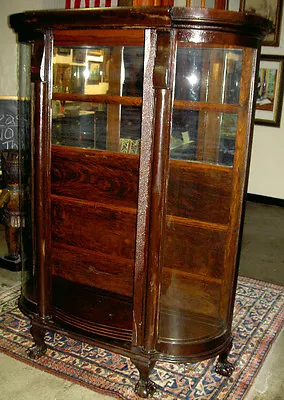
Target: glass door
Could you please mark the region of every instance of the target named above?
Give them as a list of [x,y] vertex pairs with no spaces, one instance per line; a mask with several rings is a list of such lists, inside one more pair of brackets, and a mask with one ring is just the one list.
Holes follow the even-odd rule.
[[[131,341],[132,329],[134,260],[140,143],[144,58],[143,31],[136,42],[127,38],[133,32],[128,30],[127,35],[120,31],[108,31],[101,31],[96,35],[89,35],[92,39],[91,43],[78,39],[71,45],[58,44],[55,38],[53,61],[52,132],[51,200],[53,302],[57,317],[67,323],[72,317],[72,324],[100,335]],[[137,31],[132,35],[137,38]]]

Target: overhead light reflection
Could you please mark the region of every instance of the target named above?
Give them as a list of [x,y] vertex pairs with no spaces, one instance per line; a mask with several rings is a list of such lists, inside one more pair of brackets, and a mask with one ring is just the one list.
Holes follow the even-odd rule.
[[194,73],[193,73],[186,78],[190,84],[191,85],[193,86],[197,84],[199,80],[197,75]]

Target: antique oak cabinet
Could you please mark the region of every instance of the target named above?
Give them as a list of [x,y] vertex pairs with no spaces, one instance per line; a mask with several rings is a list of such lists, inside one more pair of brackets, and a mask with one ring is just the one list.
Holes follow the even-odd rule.
[[26,99],[20,104],[22,173],[21,184],[24,195],[25,224],[22,237],[23,278],[20,308],[31,320],[31,332],[36,345],[30,349],[30,357],[40,357],[46,350],[45,331],[60,331],[79,339],[130,357],[141,374],[135,390],[142,398],[154,392],[156,385],[148,378],[156,360],[181,362],[196,361],[218,356],[216,370],[223,375],[230,375],[234,367],[227,360],[232,341],[231,326],[237,273],[238,247],[249,156],[251,127],[254,105],[254,91],[261,40],[267,29],[267,21],[257,16],[219,10],[161,7],[121,8],[112,9],[62,10],[27,12],[10,16],[10,24],[18,35],[20,46],[20,97]]

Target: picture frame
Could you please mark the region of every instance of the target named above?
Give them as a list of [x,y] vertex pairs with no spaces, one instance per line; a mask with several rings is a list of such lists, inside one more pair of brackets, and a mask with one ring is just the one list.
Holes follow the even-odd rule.
[[256,101],[255,124],[280,127],[281,117],[283,102],[284,80],[284,56],[272,55],[261,55],[258,79]]
[[281,21],[283,4],[283,0],[267,0],[263,1],[257,0],[240,0],[240,11],[251,12],[260,15],[271,20],[272,24],[272,30],[268,33],[263,42],[263,46],[272,46],[279,47],[280,33]]
[[73,49],[72,56],[72,61],[73,63],[84,64],[86,59],[86,51],[85,49],[77,48],[78,49]]
[[55,47],[54,50],[58,55],[63,56],[69,56],[71,54],[71,50],[70,48],[62,47]]
[[89,61],[88,63],[88,67],[89,75],[87,80],[87,84],[99,84],[101,80],[101,64],[97,62]]
[[103,56],[104,54],[104,53],[103,49],[95,48],[90,48],[92,49],[88,49],[87,54],[88,56],[99,57]]

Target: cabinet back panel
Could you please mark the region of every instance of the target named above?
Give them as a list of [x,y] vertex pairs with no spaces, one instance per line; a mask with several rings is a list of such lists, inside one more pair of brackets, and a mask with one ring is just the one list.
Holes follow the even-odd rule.
[[222,224],[228,224],[229,220],[230,206],[232,187],[232,176],[233,170],[229,168],[211,165],[199,164],[195,162],[170,161],[170,176],[168,188],[168,207],[167,214],[204,221]]
[[[166,230],[166,240],[164,252],[164,267],[194,274],[205,277],[222,278],[224,273],[224,251],[226,239],[226,230],[219,226],[220,229],[212,229],[212,226],[208,224],[199,224],[192,222],[192,224],[179,221],[177,218],[169,218],[168,216]],[[168,253],[172,257],[167,257]]]
[[[172,311],[176,309],[176,314],[182,315],[184,313],[197,313],[201,316],[207,316],[219,319],[219,307],[221,296],[221,287],[220,283],[207,280],[200,281],[192,278],[189,274],[182,272],[165,268],[163,271],[162,276],[163,283],[161,291],[161,303],[163,308],[167,308]],[[167,336],[162,333],[161,331],[161,336]],[[171,322],[175,321],[173,318]],[[171,326],[175,326],[172,323]]]
[[[84,199],[101,203],[108,202],[117,206],[137,208],[139,157],[134,155],[116,154],[91,150],[73,149],[53,145],[52,157],[51,188],[53,194],[76,198]],[[232,169],[179,161],[171,161],[170,168],[168,203],[168,214],[221,224],[228,224],[232,186]]]
[[139,160],[138,156],[111,153],[91,150],[71,149],[67,147],[53,146],[52,157],[51,182],[51,190],[53,194],[58,195],[102,203],[106,202],[118,206],[137,208],[137,204],[138,170]]
[[95,203],[56,196],[51,196],[51,210],[52,246],[58,243],[70,245],[78,248],[78,252],[83,248],[95,251],[129,259],[134,261],[134,251],[136,220],[136,214],[135,210],[116,207]]
[[53,244],[51,260],[52,266],[52,271],[53,275],[88,286],[131,297],[133,294],[133,279],[134,263],[129,260],[110,256],[109,255],[71,246]]

